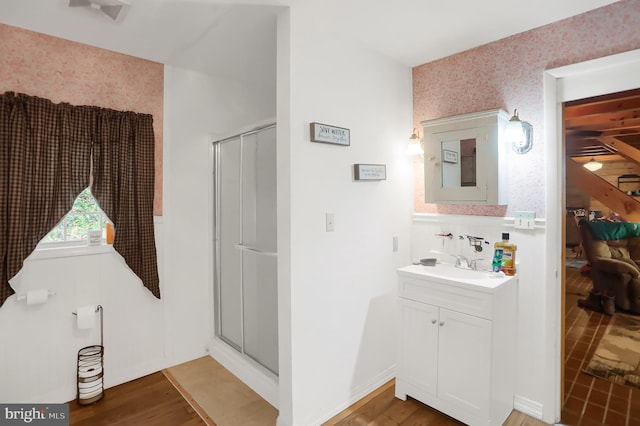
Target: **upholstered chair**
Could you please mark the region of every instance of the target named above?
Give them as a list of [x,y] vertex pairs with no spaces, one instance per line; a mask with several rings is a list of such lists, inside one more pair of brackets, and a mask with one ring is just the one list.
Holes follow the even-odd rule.
[[579,224],[585,256],[591,267],[590,271],[595,291],[601,294],[614,294],[616,309],[631,313],[640,314],[640,224],[623,222],[591,222],[582,219]]

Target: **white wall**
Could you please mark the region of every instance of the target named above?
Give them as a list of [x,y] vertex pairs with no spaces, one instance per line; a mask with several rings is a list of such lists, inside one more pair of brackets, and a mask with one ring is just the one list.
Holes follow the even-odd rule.
[[[170,302],[166,308],[175,320],[166,323],[167,341],[166,353],[170,359],[178,361],[191,359],[199,354],[204,354],[212,335],[212,274],[213,262],[210,237],[212,229],[210,187],[212,176],[210,157],[210,139],[212,134],[227,134],[261,120],[275,116],[275,94],[259,92],[242,86],[235,82],[184,69],[168,66],[165,69],[165,102],[164,201],[166,232],[165,256],[167,260],[165,270],[166,282],[176,283],[167,292]],[[270,96],[271,102],[265,102]]]
[[[312,6],[292,6],[290,13],[290,121],[288,131],[290,135],[290,276],[291,390],[286,389],[281,368],[281,424],[310,425],[319,424],[393,377],[395,364],[396,290],[396,269],[409,261],[409,232],[412,192],[410,160],[405,153],[411,129],[411,70],[323,29],[320,22],[316,22]],[[309,122],[319,122],[351,129],[351,145],[347,147],[309,142]],[[387,164],[387,180],[375,182],[353,182],[352,167],[354,163]],[[325,213],[335,213],[335,232],[325,232]],[[392,236],[399,236],[399,252],[392,252]],[[289,405],[285,398],[291,399],[290,414],[282,410]]]
[[[71,253],[66,249],[35,253],[30,256],[22,269],[11,282],[18,294],[32,290],[46,288],[57,293],[42,305],[28,305],[24,302],[18,302],[16,295],[9,298],[0,310],[0,334],[2,341],[0,348],[0,401],[8,403],[43,402],[68,402],[76,397],[76,363],[78,349],[99,343],[98,325],[92,330],[77,330],[76,317],[72,314],[78,306],[101,304],[104,308],[105,386],[110,387],[164,368],[164,321],[171,318],[164,314],[166,298],[161,301],[155,298],[129,269],[120,255],[110,247],[84,248],[82,255],[58,256]],[[155,227],[159,269],[163,266],[162,223],[157,219]],[[161,276],[161,292],[165,292],[167,285]]]

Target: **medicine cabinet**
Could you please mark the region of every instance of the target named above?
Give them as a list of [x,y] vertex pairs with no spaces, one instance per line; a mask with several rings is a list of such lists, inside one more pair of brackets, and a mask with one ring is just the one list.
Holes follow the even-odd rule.
[[506,111],[499,109],[494,109],[455,116],[422,121],[425,149],[424,169],[425,173],[425,203],[507,205],[507,147],[499,140],[510,117]]

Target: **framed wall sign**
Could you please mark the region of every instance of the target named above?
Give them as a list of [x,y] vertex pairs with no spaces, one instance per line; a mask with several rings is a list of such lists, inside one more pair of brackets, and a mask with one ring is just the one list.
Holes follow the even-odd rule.
[[349,129],[313,122],[310,125],[310,138],[312,142],[317,142],[348,146],[350,145],[350,131]]
[[370,164],[354,164],[354,180],[386,180],[386,165]]
[[442,161],[449,163],[458,163],[458,152],[444,149],[442,157]]

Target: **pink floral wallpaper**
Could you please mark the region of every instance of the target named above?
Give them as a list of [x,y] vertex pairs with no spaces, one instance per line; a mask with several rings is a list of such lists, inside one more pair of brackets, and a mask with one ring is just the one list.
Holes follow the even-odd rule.
[[535,211],[537,217],[545,217],[545,188],[544,139],[543,70],[640,48],[640,0],[623,0],[614,4],[485,45],[448,57],[415,67],[413,71],[413,95],[414,127],[420,128],[420,121],[501,107],[510,113],[517,107],[521,119],[533,125],[534,146],[531,151],[523,155],[509,152],[509,206],[440,205],[424,203],[424,176],[422,159],[414,160],[414,212],[498,216],[510,215],[517,210]]
[[156,142],[155,157],[156,161],[155,180],[154,215],[162,216],[162,149],[164,65],[158,63],[22,29],[0,24],[0,92],[13,91],[49,99],[55,102],[65,102],[75,105],[91,105],[114,109],[153,114]]

